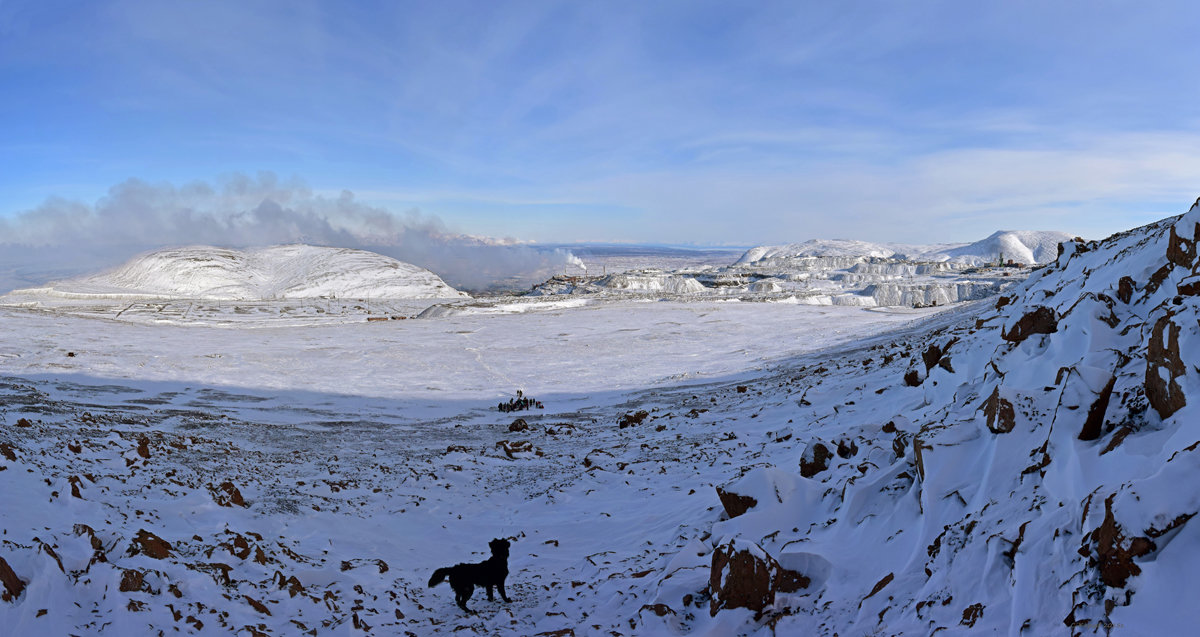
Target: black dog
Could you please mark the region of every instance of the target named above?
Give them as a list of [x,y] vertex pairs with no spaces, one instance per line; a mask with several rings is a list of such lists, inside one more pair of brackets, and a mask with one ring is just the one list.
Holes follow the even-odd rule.
[[451,567],[440,568],[435,571],[429,581],[428,586],[433,587],[448,578],[451,586],[455,592],[457,605],[469,614],[473,612],[465,605],[472,595],[475,586],[486,587],[488,600],[493,601],[493,586],[497,589],[504,602],[512,601],[505,594],[504,581],[508,573],[507,561],[509,554],[510,541],[503,539],[494,539],[489,544],[493,555],[487,560],[476,564],[461,563]]

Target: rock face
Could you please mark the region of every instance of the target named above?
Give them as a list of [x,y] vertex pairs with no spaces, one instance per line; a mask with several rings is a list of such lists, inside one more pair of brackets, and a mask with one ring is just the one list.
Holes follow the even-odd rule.
[[1011,402],[1000,395],[1000,387],[997,387],[985,402],[983,407],[986,417],[988,430],[997,434],[1011,432],[1015,426],[1015,412]]
[[757,505],[757,500],[750,496],[740,495],[717,486],[717,493],[720,500],[729,517],[733,518],[743,514],[748,510]]
[[1057,317],[1055,311],[1050,307],[1039,306],[1023,316],[1002,336],[1007,340],[1015,343],[1019,343],[1035,334],[1049,334],[1057,331]]
[[172,548],[170,544],[161,538],[150,532],[143,529],[139,530],[133,541],[133,551],[141,553],[155,559],[164,559],[170,556]]
[[744,608],[754,611],[757,618],[766,609],[774,604],[777,592],[792,593],[808,587],[810,580],[802,574],[781,567],[777,561],[755,544],[740,545],[732,541],[717,548],[713,555],[709,584],[711,597],[710,614],[715,616],[722,609]]
[[1145,381],[1146,395],[1151,405],[1163,419],[1167,418],[1186,405],[1186,397],[1177,379],[1186,372],[1180,350],[1180,337],[1181,327],[1172,320],[1173,315],[1169,313],[1157,319],[1151,332],[1146,355],[1146,366]]

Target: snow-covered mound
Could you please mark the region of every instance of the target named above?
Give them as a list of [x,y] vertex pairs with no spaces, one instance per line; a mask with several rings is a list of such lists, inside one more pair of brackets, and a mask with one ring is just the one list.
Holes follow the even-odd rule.
[[682,549],[668,564],[659,585],[655,623],[665,629],[713,634],[1107,634],[1116,626],[1146,634],[1189,634],[1200,620],[1200,610],[1178,602],[1200,568],[1200,496],[1200,214],[1200,201],[1186,214],[1096,242],[1067,242],[1056,259],[964,325],[905,342],[878,343],[846,357],[796,372],[776,414],[765,400],[755,422],[766,431],[738,430],[739,442],[765,433],[770,442],[718,491],[724,512],[713,520],[711,541]]
[[300,245],[286,245],[243,251],[205,246],[196,246],[161,250],[142,255],[115,269],[102,273],[59,282],[45,288],[17,291],[13,294],[40,293],[65,296],[146,296],[176,298],[243,300],[299,299],[323,297],[393,299],[414,298],[463,298],[467,295],[449,286],[428,270],[375,253],[361,250]]
[[749,249],[735,264],[753,263],[765,260],[779,258],[820,257],[848,256],[853,257],[872,257],[885,258],[892,257],[899,252],[912,251],[915,247],[901,244],[877,243],[854,240],[810,240],[805,242],[776,246],[759,246]]
[[781,259],[797,259],[813,257],[847,257],[884,258],[911,261],[953,261],[963,263],[978,264],[997,261],[999,257],[1025,264],[1040,264],[1055,259],[1058,244],[1073,239],[1069,234],[1052,231],[999,231],[985,239],[969,244],[916,245],[845,240],[812,240],[780,246],[758,246],[747,251],[734,265],[743,265]]
[[999,231],[985,239],[965,246],[943,251],[949,260],[974,263],[991,262],[1002,256],[1005,261],[1011,260],[1019,263],[1030,264],[1048,263],[1056,258],[1058,245],[1073,238],[1065,233],[1050,231]]

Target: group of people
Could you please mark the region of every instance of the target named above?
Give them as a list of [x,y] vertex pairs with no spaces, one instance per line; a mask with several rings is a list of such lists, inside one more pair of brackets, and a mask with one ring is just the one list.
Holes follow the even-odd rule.
[[524,396],[522,390],[517,390],[517,397],[498,404],[498,410],[503,413],[532,409],[534,408],[543,409],[544,405],[539,401],[530,397]]

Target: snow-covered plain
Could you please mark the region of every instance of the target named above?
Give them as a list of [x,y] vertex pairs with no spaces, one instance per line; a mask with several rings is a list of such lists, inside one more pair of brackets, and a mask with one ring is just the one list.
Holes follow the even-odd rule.
[[[322,308],[329,321],[288,319],[287,303],[210,304],[131,307],[15,305],[0,308],[0,509],[1,625],[15,634],[495,634],[534,635],[1185,634],[1199,619],[1182,598],[1200,559],[1200,538],[1187,522],[1199,510],[1196,395],[1199,206],[1187,214],[1101,242],[1068,243],[1058,259],[1000,297],[938,309],[868,308],[740,301],[560,296],[366,308],[353,302]],[[433,568],[483,559],[493,537],[514,538],[505,605],[476,591],[469,616],[456,609],[449,587],[425,587]],[[503,414],[495,406],[521,389],[546,408]]]

